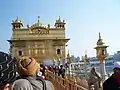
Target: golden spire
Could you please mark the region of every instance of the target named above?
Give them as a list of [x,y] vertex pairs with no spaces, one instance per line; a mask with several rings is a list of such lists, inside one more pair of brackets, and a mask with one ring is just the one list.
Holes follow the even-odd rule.
[[99,38],[97,42],[97,45],[103,45],[104,43],[102,39],[101,38],[100,31],[99,34]]

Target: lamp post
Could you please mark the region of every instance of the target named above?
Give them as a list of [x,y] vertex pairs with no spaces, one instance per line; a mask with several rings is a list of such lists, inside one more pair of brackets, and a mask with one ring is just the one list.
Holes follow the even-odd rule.
[[105,59],[107,55],[107,48],[108,46],[107,47],[101,38],[101,36],[99,32],[99,38],[97,42],[97,46],[93,49],[96,49],[96,55],[98,59],[100,62],[100,72],[102,79],[103,83],[108,77],[107,76],[105,65]]

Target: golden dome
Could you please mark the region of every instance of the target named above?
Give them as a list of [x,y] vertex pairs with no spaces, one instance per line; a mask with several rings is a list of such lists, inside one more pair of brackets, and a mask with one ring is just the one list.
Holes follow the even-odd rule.
[[40,23],[36,23],[32,25],[31,28],[41,27],[43,25]]
[[37,28],[41,28],[45,29],[47,26],[42,24],[42,22],[41,24],[39,19],[40,17],[38,15],[38,22],[32,25],[31,28],[32,29]]

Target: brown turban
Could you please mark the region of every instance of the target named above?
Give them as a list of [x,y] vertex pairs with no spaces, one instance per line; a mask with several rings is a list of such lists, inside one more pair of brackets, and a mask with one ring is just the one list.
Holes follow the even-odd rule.
[[31,76],[35,75],[40,67],[39,65],[34,58],[30,57],[22,57],[18,63],[17,69],[19,74],[23,76]]

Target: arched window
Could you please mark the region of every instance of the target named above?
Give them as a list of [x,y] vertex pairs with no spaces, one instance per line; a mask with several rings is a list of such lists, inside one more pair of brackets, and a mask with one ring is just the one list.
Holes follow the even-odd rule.
[[61,53],[60,49],[57,49],[57,54],[60,54]]
[[102,55],[105,55],[105,50],[102,50]]
[[22,51],[18,51],[18,55],[21,56],[22,56]]

